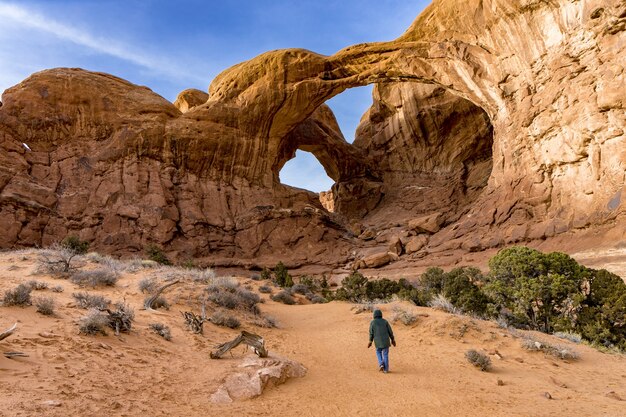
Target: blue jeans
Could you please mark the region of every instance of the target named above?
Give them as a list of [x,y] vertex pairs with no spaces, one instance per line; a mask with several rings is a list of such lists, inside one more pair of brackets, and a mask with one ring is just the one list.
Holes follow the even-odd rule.
[[376,353],[378,361],[379,367],[382,366],[384,369],[384,371],[389,371],[389,360],[388,356],[389,352],[389,347],[385,347],[387,348],[376,348]]

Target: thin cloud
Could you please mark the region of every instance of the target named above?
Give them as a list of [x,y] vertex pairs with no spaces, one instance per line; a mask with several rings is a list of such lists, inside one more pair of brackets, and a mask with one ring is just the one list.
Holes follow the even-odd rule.
[[51,34],[61,39],[83,46],[100,53],[109,55],[162,74],[179,78],[183,77],[187,79],[191,78],[201,81],[206,79],[192,74],[187,74],[183,70],[152,56],[148,55],[128,46],[107,38],[97,37],[85,31],[57,21],[22,7],[12,4],[0,3],[0,18],[6,18],[25,26]]

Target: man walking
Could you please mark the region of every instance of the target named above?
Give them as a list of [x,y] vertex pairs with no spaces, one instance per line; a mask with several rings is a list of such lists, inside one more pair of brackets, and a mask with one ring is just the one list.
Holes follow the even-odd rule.
[[388,357],[390,342],[395,348],[396,344],[392,329],[390,325],[386,320],[382,318],[382,310],[376,309],[373,313],[373,319],[370,324],[369,331],[369,338],[368,349],[374,341],[379,366],[379,370],[385,373],[389,373],[389,359]]

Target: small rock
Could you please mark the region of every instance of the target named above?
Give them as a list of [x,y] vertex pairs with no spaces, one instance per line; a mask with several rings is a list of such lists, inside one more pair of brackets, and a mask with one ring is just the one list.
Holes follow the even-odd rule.
[[97,345],[97,347],[107,350],[112,350],[112,348],[111,346],[106,344],[102,342],[99,342]]
[[46,331],[38,333],[39,336],[45,338],[52,338],[59,337],[59,336],[54,334],[50,332],[44,332]]
[[562,382],[559,381],[553,377],[550,377],[550,381],[557,386],[558,386],[562,388],[568,388],[566,384]]
[[614,391],[610,391],[605,394],[605,395],[608,399],[609,398],[619,401],[624,401],[619,394],[618,394]]
[[42,404],[46,406],[53,407],[60,407],[62,406],[62,402],[57,400],[47,400],[42,403]]
[[545,398],[550,400],[553,399],[553,398],[549,392],[544,392],[543,395]]
[[503,386],[505,385],[503,380],[499,379],[497,379],[497,385],[499,386]]
[[520,363],[524,363],[524,360],[523,359],[518,357],[519,358],[515,358],[516,361]]

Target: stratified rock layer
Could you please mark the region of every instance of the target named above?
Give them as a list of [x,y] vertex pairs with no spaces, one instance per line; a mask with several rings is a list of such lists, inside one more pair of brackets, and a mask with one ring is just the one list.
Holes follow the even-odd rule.
[[[269,52],[224,71],[211,84],[208,96],[196,90],[183,91],[174,106],[148,89],[109,75],[74,69],[56,69],[38,73],[5,92],[0,110],[0,228],[0,247],[45,245],[73,233],[92,242],[94,249],[123,254],[138,252],[148,243],[160,244],[172,257],[200,258],[217,265],[269,264],[281,258],[289,264],[343,265],[357,258],[385,252],[393,242],[410,243],[410,258],[430,253],[462,250],[473,251],[564,234],[613,228],[612,238],[625,239],[626,106],[626,6],[623,1],[439,0],[427,8],[403,36],[391,42],[355,45],[328,57],[296,49]],[[336,212],[332,215],[323,208],[316,195],[279,184],[278,172],[298,148],[314,153],[335,183],[323,204]],[[348,88],[376,82],[373,106],[364,117],[353,146],[345,141],[330,110],[322,103]],[[436,219],[437,229],[408,228],[418,218]]]

